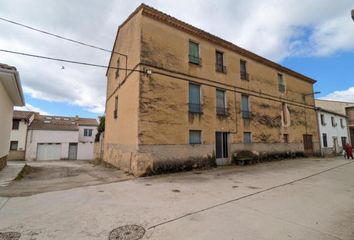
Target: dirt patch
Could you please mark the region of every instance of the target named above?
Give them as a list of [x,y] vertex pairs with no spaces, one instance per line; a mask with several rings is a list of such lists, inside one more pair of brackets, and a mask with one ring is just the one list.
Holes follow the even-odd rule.
[[17,178],[17,181],[13,181],[8,187],[0,187],[0,196],[12,197],[23,196],[27,196],[39,193],[63,190],[79,187],[89,186],[110,183],[128,180],[133,178],[133,176],[127,174],[122,171],[115,168],[103,166],[104,165],[98,164],[94,165],[87,161],[55,161],[51,162],[47,161],[48,162],[35,162],[27,163],[26,165]]

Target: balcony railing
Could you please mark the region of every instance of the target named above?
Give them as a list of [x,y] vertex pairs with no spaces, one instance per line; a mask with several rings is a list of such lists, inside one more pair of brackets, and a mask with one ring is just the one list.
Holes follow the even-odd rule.
[[189,112],[192,113],[202,113],[202,109],[201,104],[189,103]]
[[285,85],[281,84],[278,84],[278,88],[280,92],[284,93],[285,91]]
[[246,119],[250,119],[251,117],[251,112],[249,111],[242,111],[242,118]]
[[222,64],[216,64],[216,71],[219,72],[223,73],[227,73],[227,67]]
[[201,58],[199,56],[189,55],[189,63],[195,64],[197,65],[201,65]]
[[217,115],[221,116],[225,116],[228,115],[228,109],[225,107],[216,107],[216,111]]
[[249,78],[249,74],[246,72],[241,71],[240,74],[241,80],[247,80],[248,82]]

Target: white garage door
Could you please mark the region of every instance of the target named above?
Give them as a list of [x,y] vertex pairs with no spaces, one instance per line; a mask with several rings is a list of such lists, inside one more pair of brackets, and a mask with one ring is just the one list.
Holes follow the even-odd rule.
[[61,144],[59,143],[55,143],[51,144],[47,143],[39,143],[37,149],[37,160],[60,160],[61,152]]

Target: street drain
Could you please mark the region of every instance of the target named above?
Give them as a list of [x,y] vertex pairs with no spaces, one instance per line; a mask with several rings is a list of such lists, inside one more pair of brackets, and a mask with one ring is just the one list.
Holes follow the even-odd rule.
[[0,240],[19,240],[21,236],[22,235],[18,232],[0,232]]
[[109,235],[109,240],[137,240],[141,239],[144,235],[145,234],[145,230],[143,227],[136,225],[128,225],[120,227],[119,227],[111,231]]

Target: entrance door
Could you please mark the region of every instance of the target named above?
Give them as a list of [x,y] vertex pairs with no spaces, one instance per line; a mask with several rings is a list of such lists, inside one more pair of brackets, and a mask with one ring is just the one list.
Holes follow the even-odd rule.
[[216,154],[217,164],[219,165],[223,165],[227,163],[229,153],[228,152],[228,133],[226,132],[216,132]]
[[77,143],[70,143],[69,146],[69,152],[68,156],[69,160],[76,160],[77,158]]
[[303,135],[304,149],[305,156],[306,155],[313,155],[313,146],[312,135],[305,134],[307,135]]

